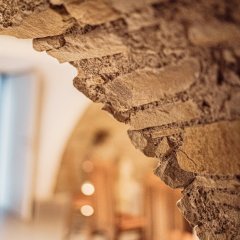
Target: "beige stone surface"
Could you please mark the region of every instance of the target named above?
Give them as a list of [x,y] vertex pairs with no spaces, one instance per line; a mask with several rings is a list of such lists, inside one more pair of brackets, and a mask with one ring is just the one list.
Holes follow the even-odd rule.
[[[220,240],[239,239],[240,233],[240,225],[239,202],[240,195],[239,190],[240,185],[239,180],[234,176],[223,177],[197,176],[193,182],[183,191],[183,198],[177,203],[186,218],[197,227],[195,229],[200,239],[207,240]],[[226,227],[227,231],[223,231]]]
[[164,157],[164,155],[168,153],[169,149],[170,151],[171,149],[168,142],[167,138],[165,137],[159,144],[156,149],[156,156],[160,157]]
[[220,43],[236,44],[240,45],[240,31],[239,27],[234,24],[228,23],[222,23],[216,22],[212,24],[205,22],[206,23],[201,23],[193,25],[189,30],[189,38],[191,42],[197,45],[204,46],[213,46]]
[[142,134],[143,133],[137,132],[139,131],[135,131],[131,133],[131,139],[133,144],[137,149],[144,150],[144,149],[147,145],[147,141]]
[[183,145],[182,145],[177,153],[178,161],[180,165],[184,170],[193,172],[197,173],[201,173],[218,175],[232,175],[240,173],[240,121],[235,121],[231,122],[225,121],[220,122],[202,126],[198,126],[185,129]]
[[147,109],[143,111],[137,111],[134,115],[130,117],[130,125],[136,129],[144,129],[144,128],[160,126],[178,122],[179,123],[192,120],[192,119],[196,119],[201,117],[201,112],[193,101],[190,100],[190,101],[174,103],[175,104],[169,104],[152,109]]
[[69,3],[66,3],[65,6],[68,12],[76,19],[77,19],[81,26],[82,25],[88,25],[86,24],[95,25],[100,24],[117,19],[120,15],[109,5],[104,2],[101,0],[86,0],[82,2],[78,1],[73,1]]
[[171,157],[171,158],[167,160],[163,160],[159,161],[159,165],[158,166],[155,170],[155,174],[161,178],[167,185],[173,188],[181,188],[185,186],[187,184],[188,185],[192,182],[195,177],[193,173],[185,171],[180,167],[175,157]]
[[151,132],[151,136],[153,139],[157,138],[161,138],[166,136],[170,136],[176,134],[182,133],[183,131],[184,130],[180,128],[176,128],[177,127],[173,128],[169,128],[156,130]]
[[47,10],[49,8],[49,4],[48,0],[34,0],[36,1],[28,0],[21,1],[17,0],[0,0],[0,30],[2,30],[10,27],[14,27],[18,26],[23,23],[23,20],[27,18],[27,17],[39,12]]
[[66,1],[64,0],[50,0],[50,4],[51,3],[55,5],[60,5],[64,3]]
[[126,46],[122,43],[120,38],[110,33],[106,33],[105,35],[98,31],[94,31],[90,33],[85,35],[75,35],[67,34],[65,37],[64,35],[65,45],[57,49],[54,48],[48,51],[50,55],[58,59],[60,63],[65,62],[74,61],[83,59],[94,58],[100,58],[104,56],[109,55],[125,52],[127,51]]
[[122,76],[117,78],[105,86],[107,97],[110,101],[113,98],[117,98],[118,100],[115,107],[121,109],[127,109],[132,107],[150,103],[151,102],[157,101],[165,97],[170,95],[170,96],[182,91],[187,90],[196,79],[199,73],[199,65],[195,60],[190,59],[180,62],[178,65],[168,66],[160,70],[145,69],[136,71]]
[[114,8],[119,11],[124,12],[130,12],[136,10],[136,9],[144,7],[145,3],[145,0],[140,0],[137,2],[134,0],[130,0],[125,2],[116,0],[109,0],[111,1]]
[[[148,4],[159,2],[158,0],[137,0],[139,1],[133,0],[124,1],[114,0],[110,0],[110,3],[111,1],[113,7],[117,10],[124,13],[131,12],[135,10],[140,9],[144,7]],[[163,3],[166,0],[162,0]]]
[[72,26],[74,22],[70,19],[66,20],[61,15],[55,11],[49,8],[45,10],[40,12],[34,13],[24,19],[21,25],[17,26],[10,27],[4,30],[0,31],[0,35],[11,35],[20,38],[38,38],[57,35],[63,33],[68,28]]

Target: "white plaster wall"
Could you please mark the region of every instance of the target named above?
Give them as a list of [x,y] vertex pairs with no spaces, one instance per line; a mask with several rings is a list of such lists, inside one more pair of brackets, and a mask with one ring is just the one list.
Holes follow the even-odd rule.
[[76,70],[68,64],[60,64],[53,58],[44,53],[40,53],[33,50],[31,40],[21,40],[10,37],[0,36],[0,72],[14,72],[35,69],[40,73],[43,84],[43,93],[41,103],[41,109],[39,123],[39,137],[36,178],[35,197],[38,200],[48,200],[51,196],[55,179],[65,145],[72,130],[86,107],[89,103],[89,100],[82,94],[75,89],[72,84],[72,80],[76,74]]

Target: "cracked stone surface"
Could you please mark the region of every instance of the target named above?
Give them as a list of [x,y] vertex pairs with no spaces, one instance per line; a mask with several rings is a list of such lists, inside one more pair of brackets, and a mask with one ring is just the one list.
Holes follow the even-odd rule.
[[169,0],[87,0],[83,1],[71,0],[6,0],[0,0],[0,34],[7,34],[22,38],[34,38],[33,45],[36,50],[43,51],[63,62],[68,62],[78,69],[78,74],[74,80],[74,86],[95,102],[101,102],[105,105],[104,109],[111,113],[117,120],[130,125],[129,135],[134,145],[148,156],[159,158],[159,164],[154,171],[165,183],[174,188],[183,188],[183,197],[178,204],[184,215],[196,230],[201,239],[240,239],[240,208],[239,204],[240,168],[240,17],[240,5],[238,0],[202,0],[198,1],[184,0],[173,1]]

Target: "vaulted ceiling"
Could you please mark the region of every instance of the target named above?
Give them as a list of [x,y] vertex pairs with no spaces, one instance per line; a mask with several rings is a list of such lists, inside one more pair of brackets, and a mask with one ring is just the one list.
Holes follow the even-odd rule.
[[240,235],[239,191],[240,155],[240,44],[240,5],[238,0],[216,0],[202,1],[180,0],[176,1],[166,0],[87,0],[83,1],[65,0],[0,0],[0,33],[23,38],[33,38],[34,49],[45,52],[63,62],[68,62],[79,71],[74,81],[74,86],[95,102],[104,103],[104,109],[108,111],[118,120],[130,126],[129,135],[134,145],[148,156],[160,158],[156,173],[165,183],[174,188],[184,188],[183,197],[178,204],[184,215],[196,229],[200,239],[238,239]]

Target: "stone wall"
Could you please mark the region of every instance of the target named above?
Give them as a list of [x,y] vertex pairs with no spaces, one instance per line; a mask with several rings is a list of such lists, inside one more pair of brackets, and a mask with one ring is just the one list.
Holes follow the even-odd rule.
[[202,0],[198,1],[184,0],[87,0],[83,1],[71,0],[7,0],[0,0],[0,34],[7,34],[22,38],[33,38],[34,49],[45,52],[63,62],[68,62],[78,69],[78,75],[74,80],[74,86],[95,102],[101,102],[105,105],[104,109],[110,112],[117,120],[130,125],[129,135],[134,145],[148,156],[159,158],[159,165],[155,172],[165,183],[174,188],[183,188],[183,197],[178,204],[187,220],[194,226],[201,239],[240,239],[240,179],[240,61],[240,5],[238,0]]

